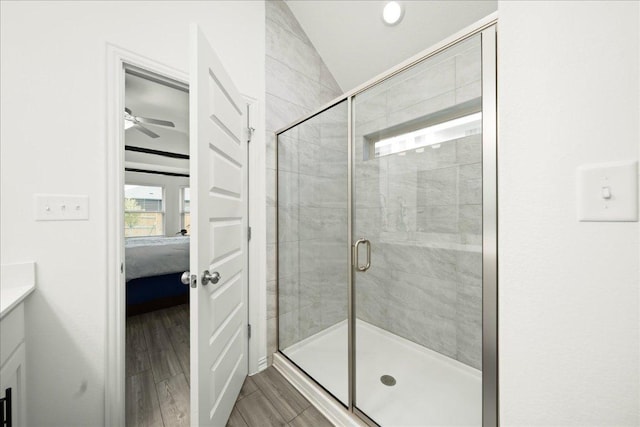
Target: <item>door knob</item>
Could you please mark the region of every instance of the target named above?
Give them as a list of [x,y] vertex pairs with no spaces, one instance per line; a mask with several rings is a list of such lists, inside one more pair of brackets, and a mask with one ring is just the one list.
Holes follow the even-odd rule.
[[202,283],[203,285],[207,285],[209,283],[217,284],[219,282],[220,278],[220,274],[217,272],[210,273],[208,270],[205,270],[202,275]]
[[181,283],[185,285],[191,285],[194,289],[197,285],[197,278],[195,275],[191,276],[190,271],[185,271],[181,276]]

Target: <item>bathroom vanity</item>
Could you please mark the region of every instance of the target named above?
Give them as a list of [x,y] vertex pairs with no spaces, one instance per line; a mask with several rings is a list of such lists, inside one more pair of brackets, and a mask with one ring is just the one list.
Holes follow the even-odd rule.
[[[26,426],[26,355],[25,332],[25,301],[35,289],[35,262],[1,266],[0,307],[0,398],[8,397],[7,389],[10,389],[11,427],[17,427]],[[9,398],[5,403],[5,420],[8,421],[9,407]]]

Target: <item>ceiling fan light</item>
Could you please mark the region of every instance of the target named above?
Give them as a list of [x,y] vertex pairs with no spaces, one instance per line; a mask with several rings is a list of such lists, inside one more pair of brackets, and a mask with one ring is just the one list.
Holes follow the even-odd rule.
[[130,128],[136,125],[135,124],[133,121],[132,121],[125,119],[124,122],[124,126],[125,130]]

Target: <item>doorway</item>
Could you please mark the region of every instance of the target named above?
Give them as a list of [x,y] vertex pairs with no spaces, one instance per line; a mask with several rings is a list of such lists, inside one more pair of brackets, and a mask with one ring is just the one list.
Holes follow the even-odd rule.
[[189,176],[189,87],[184,83],[126,64],[124,68],[124,185],[122,202],[124,223],[124,286],[126,306],[125,389],[126,426],[155,425],[190,425],[190,324],[189,287],[181,282],[183,272],[188,271],[191,221],[190,210],[191,200]]

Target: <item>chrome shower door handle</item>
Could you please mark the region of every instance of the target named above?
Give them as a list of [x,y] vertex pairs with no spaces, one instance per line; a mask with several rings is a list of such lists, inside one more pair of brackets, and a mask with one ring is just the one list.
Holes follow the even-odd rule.
[[[370,268],[371,264],[371,245],[370,241],[364,238],[359,238],[355,243],[353,248],[354,252],[354,256],[353,257],[354,261],[354,265],[358,271],[362,272],[366,271]],[[360,265],[359,258],[359,245],[363,243],[367,245],[367,259],[365,265]]]

